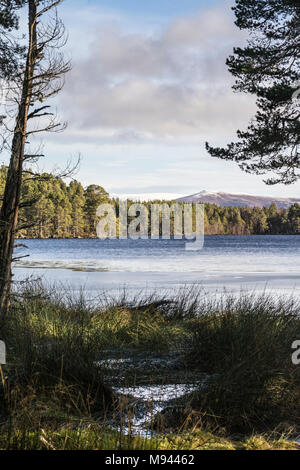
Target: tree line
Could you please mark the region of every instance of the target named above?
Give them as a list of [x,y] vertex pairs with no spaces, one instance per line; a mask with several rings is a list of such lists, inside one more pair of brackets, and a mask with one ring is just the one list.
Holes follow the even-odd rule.
[[[118,201],[110,198],[108,192],[101,186],[94,184],[84,188],[80,182],[72,180],[68,185],[63,179],[50,174],[44,173],[39,179],[28,174],[24,176],[21,193],[22,200],[29,200],[35,202],[27,206],[25,205],[20,210],[18,233],[19,238],[91,238],[96,237],[96,227],[98,220],[96,216],[97,207],[101,204],[111,202],[117,209]],[[275,203],[268,207],[261,208],[233,207],[223,207],[213,204],[205,204],[205,233],[209,235],[239,235],[262,234],[300,234],[300,204],[295,204],[286,210],[277,208]],[[0,198],[3,194],[7,171],[3,165],[0,169]],[[150,212],[150,204],[173,204],[169,201],[149,201],[144,203]],[[128,201],[129,206],[135,201]]]
[[[31,146],[36,135],[63,130],[66,125],[58,120],[52,110],[51,101],[62,89],[65,77],[71,67],[70,62],[64,59],[61,49],[65,45],[67,38],[64,25],[57,12],[63,0],[0,0],[0,79],[5,85],[4,102],[6,115],[0,115],[0,152],[5,150],[10,157],[5,179],[2,182],[2,199],[0,207],[0,326],[9,309],[12,277],[11,269],[16,238],[28,236],[57,237],[93,236],[95,228],[94,210],[98,203],[97,198],[108,198],[108,194],[93,185],[85,190],[75,181],[66,186],[62,179],[32,173],[26,168],[43,156],[40,146],[35,152]],[[299,45],[300,17],[299,0],[236,0],[234,8],[236,27],[251,34],[245,47],[236,47],[232,56],[228,58],[227,64],[231,73],[235,78],[234,90],[257,96],[257,112],[246,131],[237,131],[237,142],[231,142],[224,148],[215,147],[207,142],[207,149],[211,156],[236,161],[243,170],[251,173],[272,175],[265,181],[269,184],[292,184],[299,179],[300,157],[299,83],[300,77]],[[205,217],[206,233],[299,233],[299,206],[295,205],[287,211],[277,210],[275,206],[259,209],[220,208],[207,204]],[[27,31],[22,34],[18,31],[20,20],[27,18]],[[33,219],[40,216],[38,225]]]

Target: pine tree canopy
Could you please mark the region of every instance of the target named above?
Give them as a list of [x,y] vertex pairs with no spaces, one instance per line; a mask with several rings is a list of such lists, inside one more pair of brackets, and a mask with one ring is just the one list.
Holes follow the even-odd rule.
[[26,0],[0,0],[0,78],[7,78],[17,70],[17,55],[23,52],[22,47],[18,46],[10,35],[11,31],[18,29],[19,23],[19,19],[16,12],[25,4]]
[[250,36],[245,47],[237,47],[227,61],[229,70],[235,78],[234,90],[254,94],[257,98],[257,113],[250,123],[246,131],[237,130],[237,141],[228,144],[226,148],[213,147],[207,143],[206,147],[211,156],[237,162],[242,170],[251,173],[268,175],[265,183],[270,184],[282,183],[287,184],[293,183],[299,178],[300,160],[299,144],[300,140],[300,7],[300,0],[237,0],[234,9],[236,17],[236,24],[240,29],[249,31]]

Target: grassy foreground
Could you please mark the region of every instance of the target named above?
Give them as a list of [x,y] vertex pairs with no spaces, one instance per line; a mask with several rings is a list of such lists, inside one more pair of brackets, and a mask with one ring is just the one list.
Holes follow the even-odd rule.
[[[141,296],[130,301],[124,296],[112,301],[103,295],[93,304],[86,303],[83,296],[62,296],[54,289],[48,290],[37,284],[27,284],[14,295],[9,317],[2,328],[0,338],[6,342],[8,363],[1,370],[0,393],[0,449],[153,449],[204,449],[300,449],[293,439],[300,433],[300,366],[293,365],[291,344],[300,338],[300,306],[295,299],[273,299],[268,295],[242,294],[237,298],[226,295],[213,299],[200,290],[184,290],[173,300],[152,297],[147,299]],[[195,391],[169,403],[165,410],[153,418],[151,438],[147,439],[113,429],[120,426],[123,414],[131,411],[131,400],[116,393],[115,388],[125,384],[129,386],[145,383],[159,384],[192,382],[194,377]],[[163,373],[137,367],[118,374],[103,365],[107,359],[119,359],[148,356],[165,357],[170,353],[178,357],[182,368]],[[195,379],[202,373],[206,373],[209,378],[204,386]]]

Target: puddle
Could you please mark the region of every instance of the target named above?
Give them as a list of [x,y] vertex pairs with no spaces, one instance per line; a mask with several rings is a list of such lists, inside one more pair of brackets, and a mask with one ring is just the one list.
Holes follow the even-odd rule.
[[145,371],[151,371],[155,372],[172,370],[177,369],[184,367],[184,364],[181,360],[181,356],[177,354],[169,354],[162,357],[146,357],[143,355],[140,357],[136,356],[135,358],[131,358],[133,357],[118,359],[120,358],[111,358],[102,360],[97,362],[98,366],[106,369],[107,370],[119,371],[121,370],[126,371],[135,370],[145,374]]
[[107,369],[114,370],[117,368],[121,368],[120,367],[125,365],[130,367],[131,366],[133,362],[132,359],[128,358],[129,359],[110,359],[98,361],[97,362],[96,364],[100,367],[103,367]]
[[[97,362],[98,366],[103,368],[112,375],[109,380],[110,384],[116,383],[114,379],[118,379],[119,387],[111,386],[115,393],[119,395],[120,399],[120,403],[124,403],[123,411],[117,417],[112,425],[125,434],[138,435],[142,437],[150,437],[155,434],[152,425],[157,414],[161,412],[175,400],[181,398],[206,385],[211,376],[204,373],[191,373],[185,369],[185,365],[181,353],[171,352],[159,357],[150,355],[146,358],[145,354],[124,358],[107,358]],[[134,386],[129,386],[125,382],[127,374],[136,374],[134,380],[140,380],[142,377],[142,382],[138,383]],[[124,402],[121,397],[126,397]]]
[[119,393],[125,395],[129,395],[135,398],[137,398],[146,402],[167,402],[185,395],[197,389],[198,385],[184,384],[169,384],[167,385],[151,385],[132,387],[114,388]]
[[137,435],[148,438],[155,435],[152,424],[156,415],[164,410],[170,403],[174,399],[182,397],[198,389],[206,383],[209,377],[208,376],[200,382],[193,384],[176,384],[154,385],[147,385],[131,387],[115,387],[113,388],[116,393],[126,396],[131,399],[137,399],[133,404],[132,413],[125,412],[120,420],[121,424],[114,426],[124,434]]

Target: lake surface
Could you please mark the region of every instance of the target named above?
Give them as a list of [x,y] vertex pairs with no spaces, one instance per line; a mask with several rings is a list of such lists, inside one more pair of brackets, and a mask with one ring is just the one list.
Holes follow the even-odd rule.
[[244,289],[269,290],[280,293],[300,293],[300,236],[206,236],[203,250],[197,251],[185,251],[185,242],[180,240],[131,240],[69,239],[30,240],[22,241],[28,248],[16,248],[16,255],[30,255],[15,263],[14,272],[16,280],[22,280],[28,277],[41,278],[47,283],[62,283],[75,290],[81,287],[87,292],[93,293],[103,291],[116,292],[124,288],[130,291],[145,290],[150,291],[164,289],[171,292],[183,286],[199,285],[210,291],[222,290],[237,291]]

